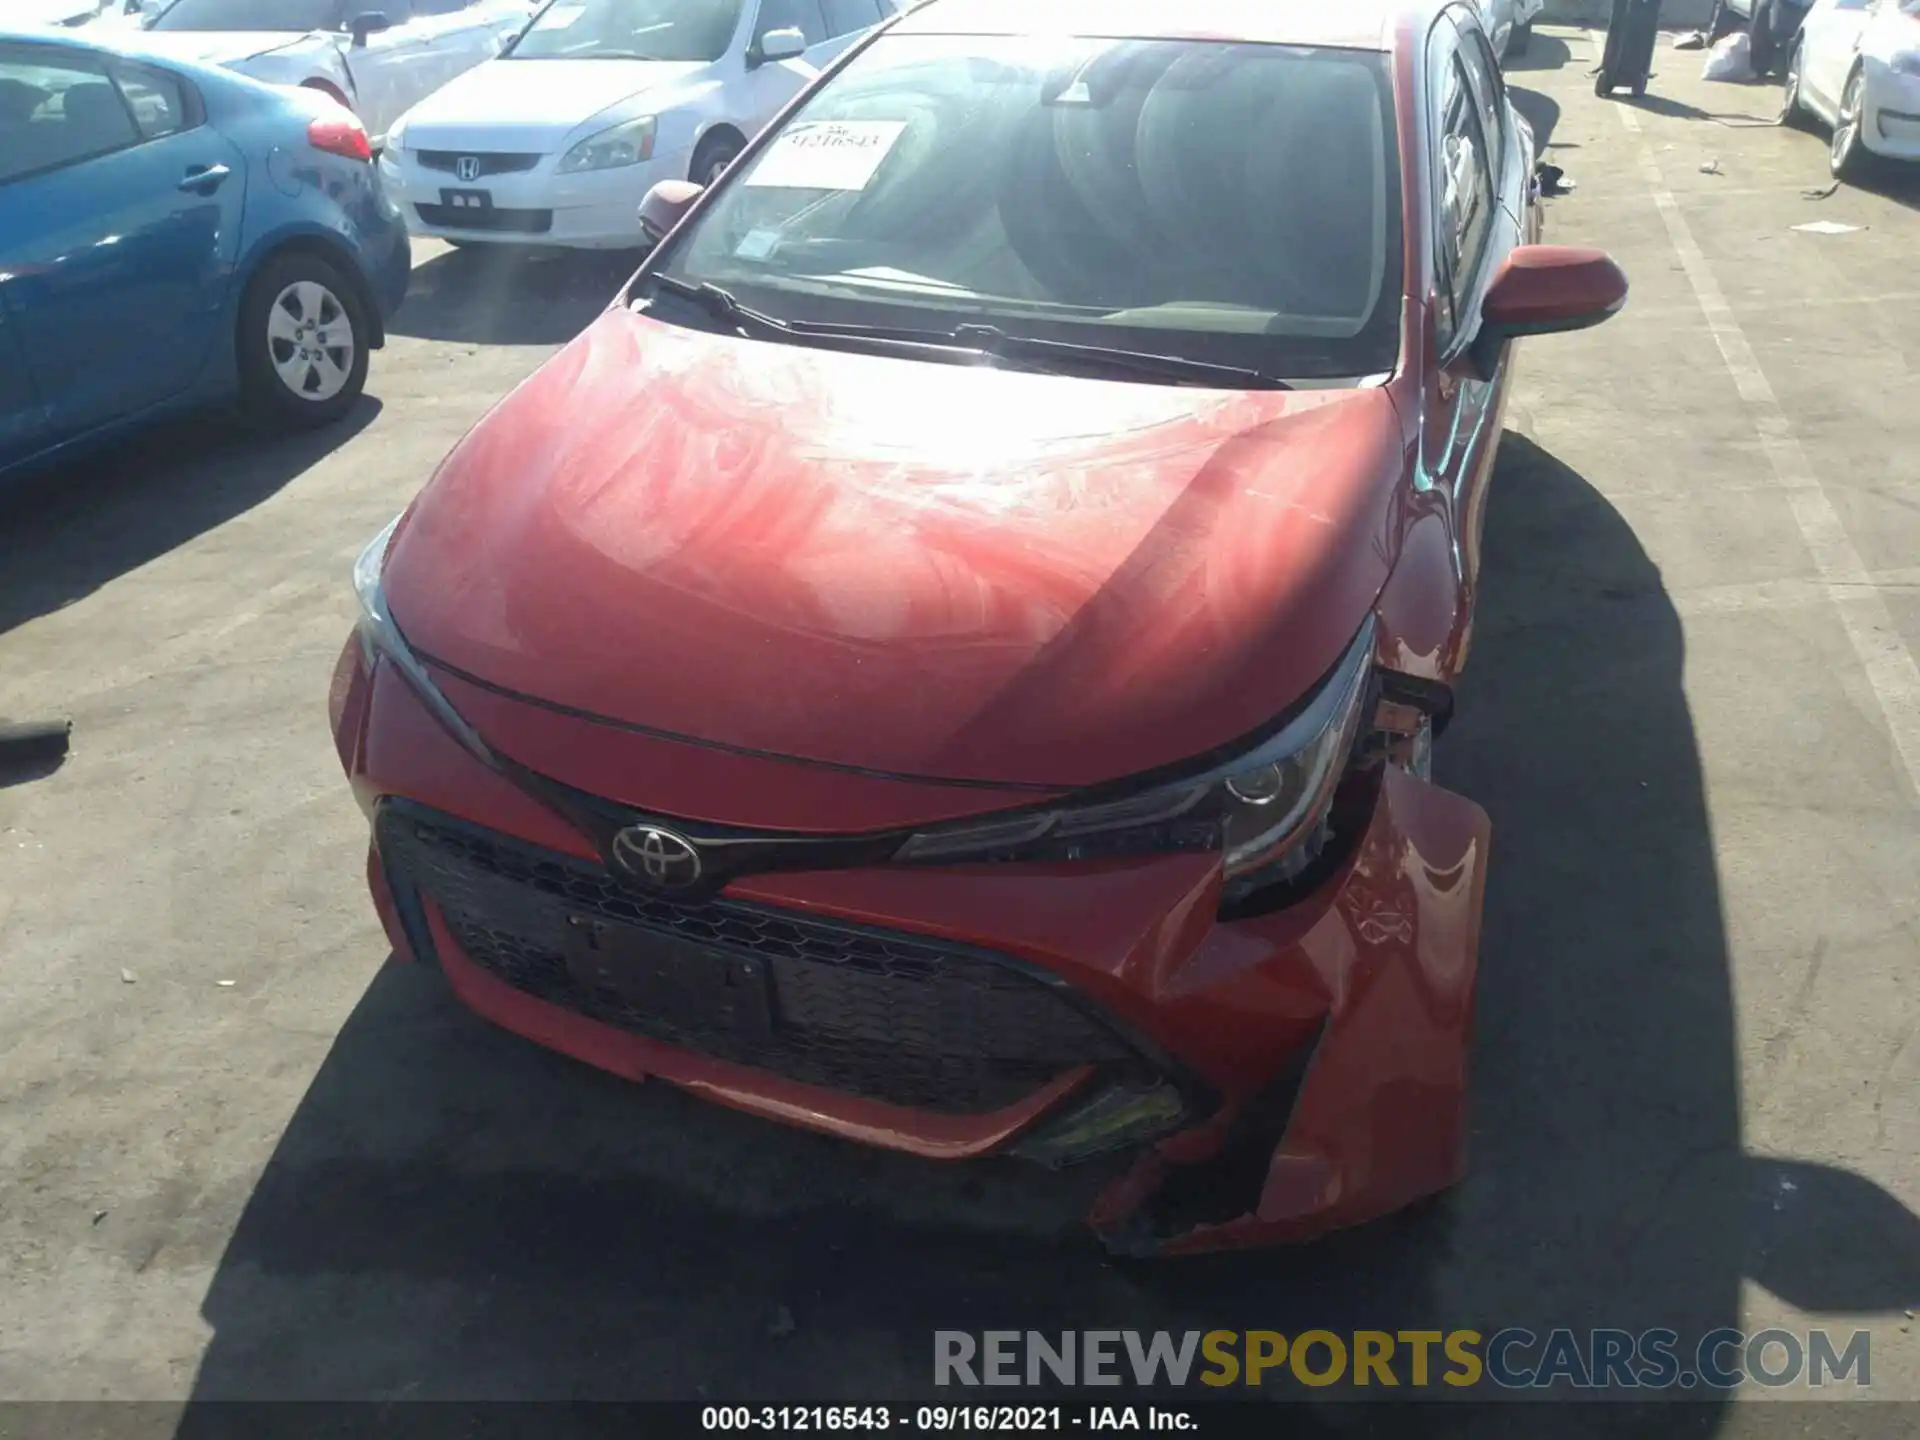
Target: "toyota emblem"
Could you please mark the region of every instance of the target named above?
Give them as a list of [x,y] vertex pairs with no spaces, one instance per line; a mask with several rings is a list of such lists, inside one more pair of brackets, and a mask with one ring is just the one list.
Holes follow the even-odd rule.
[[458,179],[469,182],[479,179],[481,163],[478,157],[470,156],[461,156],[456,159],[455,170]]
[[630,876],[655,888],[673,890],[689,888],[699,880],[702,870],[699,854],[688,840],[669,830],[643,825],[626,828],[615,834],[612,847],[614,859]]

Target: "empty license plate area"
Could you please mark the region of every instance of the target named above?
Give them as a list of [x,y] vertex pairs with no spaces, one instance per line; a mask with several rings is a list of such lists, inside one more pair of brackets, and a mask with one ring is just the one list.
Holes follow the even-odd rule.
[[724,1030],[746,1037],[770,1038],[773,1027],[770,978],[763,958],[739,955],[676,937],[586,916],[569,916],[566,925],[566,960],[576,982],[613,993],[630,1007],[692,1032]]

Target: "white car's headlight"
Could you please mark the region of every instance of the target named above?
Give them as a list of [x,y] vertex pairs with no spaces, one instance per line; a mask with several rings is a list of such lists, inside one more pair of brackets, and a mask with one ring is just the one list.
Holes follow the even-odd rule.
[[383,150],[387,152],[397,152],[404,148],[404,137],[406,122],[404,117],[398,120],[388,129],[384,138]]
[[656,128],[656,118],[647,116],[625,122],[602,131],[576,144],[563,157],[558,168],[563,174],[623,167],[644,162],[652,157]]
[[401,517],[395,517],[363,551],[353,568],[353,583],[361,611],[358,633],[370,671],[376,660],[384,660],[398,670],[430,713],[467,752],[491,768],[501,768],[491,749],[442,694],[393,621],[385,600],[382,579],[388,552]]
[[1909,50],[1894,54],[1889,61],[1892,71],[1902,75],[1912,77],[1920,77],[1920,50]]

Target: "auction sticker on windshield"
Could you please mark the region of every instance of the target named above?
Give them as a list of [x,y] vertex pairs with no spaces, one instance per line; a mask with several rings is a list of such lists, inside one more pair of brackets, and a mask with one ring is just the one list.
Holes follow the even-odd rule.
[[796,124],[776,139],[743,183],[748,186],[851,191],[864,190],[903,131],[907,122],[875,121],[805,122]]

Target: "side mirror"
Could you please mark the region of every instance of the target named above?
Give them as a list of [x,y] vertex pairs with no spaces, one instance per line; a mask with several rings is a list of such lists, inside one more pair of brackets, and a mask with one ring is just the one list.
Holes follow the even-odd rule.
[[807,42],[802,31],[795,27],[783,27],[764,32],[752,48],[749,57],[753,64],[758,65],[797,57],[803,54],[807,47]]
[[391,28],[391,22],[383,12],[371,11],[356,15],[349,22],[347,27],[353,37],[352,42],[355,47],[364,47],[370,34],[383,32]]
[[1625,305],[1629,282],[1620,268],[1606,253],[1595,249],[1550,245],[1517,246],[1495,276],[1482,302],[1480,330],[1471,349],[1478,371],[1489,375],[1503,345],[1515,338],[1579,330],[1603,323]]
[[647,193],[639,207],[638,216],[639,224],[648,245],[657,245],[681,220],[703,192],[702,185],[682,180],[668,180],[656,183]]

